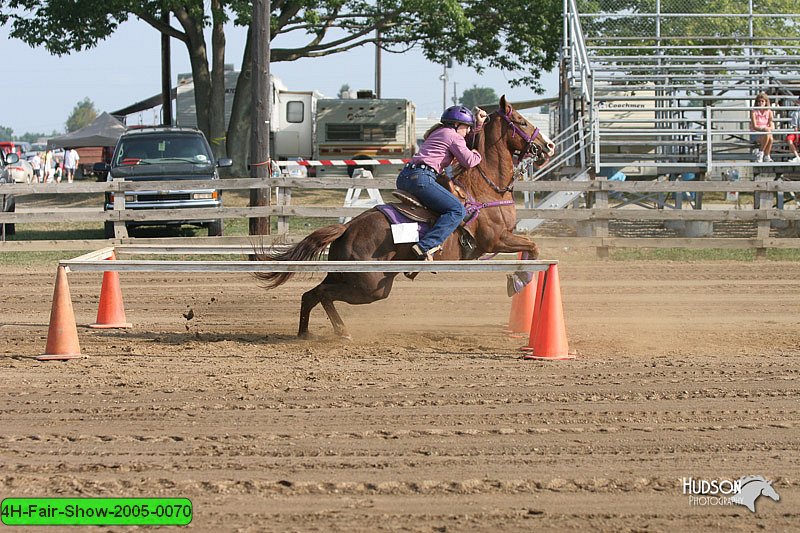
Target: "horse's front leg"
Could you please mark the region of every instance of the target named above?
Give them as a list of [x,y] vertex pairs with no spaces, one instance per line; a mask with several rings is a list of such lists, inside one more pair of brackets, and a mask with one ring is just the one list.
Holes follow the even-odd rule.
[[510,232],[504,232],[496,243],[489,252],[495,253],[528,252],[528,259],[538,259],[539,255],[539,249],[535,242],[524,236],[514,234]]
[[[523,259],[537,259],[539,255],[539,250],[537,245],[531,240],[526,237],[514,234],[510,232],[506,232],[500,236],[499,241],[491,252],[523,252]],[[533,279],[531,272],[523,271],[518,271],[507,276],[507,292],[509,297],[523,290],[526,285]]]

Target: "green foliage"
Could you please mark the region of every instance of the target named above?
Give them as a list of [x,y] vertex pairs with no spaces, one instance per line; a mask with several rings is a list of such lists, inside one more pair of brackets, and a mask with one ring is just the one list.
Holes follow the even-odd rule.
[[50,134],[43,133],[27,132],[21,135],[15,135],[12,128],[3,126],[0,126],[0,140],[12,140],[30,142],[32,143],[48,137],[54,137],[58,135],[58,132],[54,131]]
[[[306,42],[294,48],[272,48],[272,62],[334,54],[354,47],[375,43],[375,28],[381,29],[381,45],[388,52],[401,53],[418,46],[429,60],[440,63],[450,58],[481,70],[487,66],[502,68],[517,76],[512,81],[537,87],[538,72],[551,69],[556,63],[561,27],[561,0],[509,0],[499,3],[494,0],[442,0],[438,2],[423,0],[382,0],[375,2],[360,0],[305,0],[301,2],[273,0],[271,25],[273,37],[287,34],[307,36]],[[132,16],[139,17],[158,30],[184,41],[191,51],[190,40],[211,24],[215,16],[239,25],[249,25],[253,4],[238,0],[221,0],[222,12],[213,13],[199,0],[168,4],[179,23],[168,29],[160,24],[159,16],[162,2],[123,0],[0,0],[0,22],[6,18],[11,26],[11,35],[33,46],[40,46],[57,55],[88,49],[112,35],[118,26]]]
[[41,139],[46,139],[52,137],[59,136],[59,132],[54,131],[49,134],[45,133],[27,132],[23,135],[19,135],[17,140],[29,142],[33,143],[37,142]]
[[98,114],[93,103],[88,97],[77,103],[65,124],[67,132],[72,132],[80,129],[92,123],[97,118]]
[[[541,94],[540,73],[551,70],[556,64],[560,41],[562,0],[439,0],[435,2],[428,0],[272,0],[270,24],[272,38],[291,36],[298,45],[291,47],[270,47],[270,59],[273,63],[335,54],[378,42],[386,53],[403,53],[417,47],[428,60],[440,64],[452,60],[473,68],[480,74],[489,67],[505,70],[512,85],[524,85]],[[134,16],[185,45],[193,73],[198,127],[211,139],[226,138],[226,148],[237,161],[245,161],[249,129],[252,51],[246,46],[240,62],[243,66],[227,132],[223,131],[224,84],[211,76],[211,62],[225,57],[224,23],[231,21],[236,25],[249,26],[252,18],[253,3],[242,0],[219,0],[210,4],[199,0],[174,1],[136,0],[0,0],[0,23],[9,23],[11,36],[59,55],[90,49],[114,33],[119,25]],[[162,24],[161,10],[166,7],[173,13],[172,25]],[[209,32],[216,37],[206,42]],[[68,130],[78,125],[69,123]]]
[[474,84],[473,87],[465,90],[459,100],[459,103],[471,109],[476,106],[485,105],[496,105],[500,98],[495,93],[494,89],[485,87],[478,87]]

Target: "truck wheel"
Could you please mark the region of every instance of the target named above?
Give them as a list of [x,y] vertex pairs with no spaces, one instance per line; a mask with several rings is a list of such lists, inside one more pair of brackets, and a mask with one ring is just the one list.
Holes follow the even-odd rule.
[[106,239],[112,239],[115,237],[114,224],[113,222],[107,221],[105,222],[104,223],[104,234]]
[[224,230],[224,223],[222,219],[219,219],[212,222],[208,223],[208,236],[210,237],[223,236]]

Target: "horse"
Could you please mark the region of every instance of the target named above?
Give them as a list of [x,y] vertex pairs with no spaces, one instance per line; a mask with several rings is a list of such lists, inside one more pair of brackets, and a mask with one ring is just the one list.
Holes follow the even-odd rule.
[[773,487],[772,482],[767,480],[762,476],[748,476],[740,479],[739,483],[741,487],[739,493],[731,498],[731,502],[737,504],[747,507],[751,512],[755,512],[755,504],[757,499],[761,496],[767,496],[775,501],[779,501],[780,497]]
[[[435,260],[452,260],[471,259],[487,253],[523,252],[523,257],[538,258],[537,244],[527,238],[513,233],[516,222],[516,212],[512,194],[515,178],[514,158],[532,157],[536,165],[543,167],[555,153],[553,142],[514,109],[502,95],[497,110],[490,114],[482,129],[474,135],[474,146],[482,156],[482,162],[475,167],[465,170],[453,180],[465,202],[468,215],[467,233],[455,231],[444,243]],[[299,261],[319,259],[329,245],[328,261],[411,260],[417,257],[411,249],[412,243],[394,245],[390,223],[377,207],[362,213],[345,224],[335,224],[316,230],[285,252],[272,254],[254,250],[257,260]],[[298,337],[307,339],[310,314],[313,308],[321,304],[338,336],[350,339],[348,331],[334,305],[337,300],[354,305],[371,303],[389,297],[397,273],[370,272],[366,273],[329,272],[317,286],[303,294],[301,301]],[[280,286],[292,277],[293,273],[268,272],[255,274],[264,288],[271,289]],[[465,240],[470,242],[466,248],[460,244]]]

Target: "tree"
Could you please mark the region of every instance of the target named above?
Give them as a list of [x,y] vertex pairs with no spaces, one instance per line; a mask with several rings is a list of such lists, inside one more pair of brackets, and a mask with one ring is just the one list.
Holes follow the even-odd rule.
[[93,102],[87,97],[85,99],[77,103],[73,109],[65,124],[67,133],[78,130],[92,123],[97,118],[98,114]]
[[339,92],[337,94],[337,98],[341,98],[340,99],[344,98],[347,93],[349,93],[350,89],[350,88],[349,84],[343,84],[340,88]]
[[464,91],[459,101],[459,103],[471,109],[476,106],[490,104],[495,104],[500,100],[493,88],[479,87],[473,84],[473,87]]
[[[556,63],[561,29],[561,0],[446,0],[439,2],[422,2],[418,0],[302,0],[271,0],[271,38],[289,35],[305,35],[305,43],[294,48],[271,47],[271,63],[326,56],[374,43],[379,29],[381,48],[390,53],[402,53],[414,47],[420,48],[427,59],[438,64],[450,58],[481,72],[487,67],[501,68],[516,75],[511,84],[528,86],[540,94],[539,72],[551,70]],[[0,0],[0,23],[11,22],[11,36],[59,55],[90,48],[113,34],[119,25],[131,17],[138,17],[159,31],[185,44],[190,60],[195,92],[198,126],[211,139],[226,138],[226,146],[214,145],[218,156],[226,151],[240,166],[246,163],[250,131],[249,117],[251,81],[250,38],[244,52],[227,135],[224,126],[224,97],[225,23],[231,21],[236,25],[249,26],[252,14],[251,2],[240,0],[210,0],[207,7],[203,0],[163,1],[146,0]],[[165,25],[161,16],[162,6],[172,12],[175,25]],[[211,39],[210,55],[204,33],[210,27]]]
[[14,140],[14,136],[13,129],[9,127],[1,126],[0,127],[0,139],[5,140]]
[[24,134],[18,136],[18,140],[23,141],[34,143],[34,142],[38,142],[42,139],[45,139],[61,135],[57,131],[53,130],[50,134],[45,133],[27,132]]

